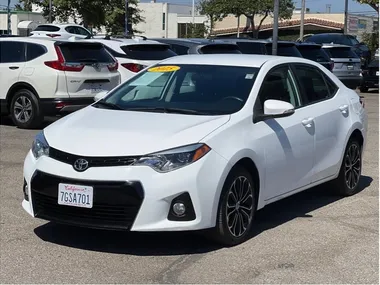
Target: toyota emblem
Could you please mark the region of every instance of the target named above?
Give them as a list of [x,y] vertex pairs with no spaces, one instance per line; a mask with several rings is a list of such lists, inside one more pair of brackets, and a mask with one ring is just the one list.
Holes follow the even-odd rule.
[[81,171],[85,171],[88,167],[89,164],[87,160],[80,158],[75,161],[73,165],[74,169],[81,172]]

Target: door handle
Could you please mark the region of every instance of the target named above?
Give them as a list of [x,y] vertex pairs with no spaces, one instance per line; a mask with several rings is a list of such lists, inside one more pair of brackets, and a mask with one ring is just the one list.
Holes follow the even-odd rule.
[[346,103],[345,105],[341,105],[339,108],[339,110],[343,113],[347,113],[348,109],[348,105]]
[[18,69],[20,68],[17,66],[10,66],[9,69],[13,70]]
[[306,127],[311,127],[314,119],[312,118],[308,118],[303,120],[302,119],[302,124]]

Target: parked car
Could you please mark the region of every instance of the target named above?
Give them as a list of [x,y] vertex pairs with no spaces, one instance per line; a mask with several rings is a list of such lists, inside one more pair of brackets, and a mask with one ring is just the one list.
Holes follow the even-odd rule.
[[344,34],[338,33],[323,33],[319,34],[315,34],[305,39],[305,42],[312,42],[320,44],[337,44],[351,46],[356,54],[357,54],[361,61],[361,65],[364,67],[370,62],[371,58],[371,54],[370,50],[367,45],[362,42],[358,41],[355,36],[351,35]]
[[333,73],[348,87],[352,89],[356,89],[360,85],[361,79],[361,66],[360,59],[352,49],[350,46],[341,45],[337,44],[324,44],[322,47],[327,53],[331,59],[334,63],[333,69]]
[[215,41],[207,39],[184,39],[180,38],[176,39],[168,38],[154,38],[150,39],[153,40],[170,45],[170,49],[174,51],[177,55],[196,54],[239,54],[241,53],[237,45],[229,43],[216,43]]
[[367,92],[369,88],[379,88],[379,59],[375,59],[369,63],[366,69],[362,70],[362,80],[359,88],[361,92]]
[[32,37],[48,37],[58,39],[66,39],[74,36],[78,38],[90,38],[93,36],[91,32],[82,26],[77,24],[41,24],[29,34]]
[[[233,43],[237,45],[243,54],[255,54],[272,55],[272,41],[268,40],[257,40],[245,39],[225,38],[214,40],[217,42],[222,42]],[[302,57],[301,53],[298,50],[294,42],[284,41],[278,41],[277,48],[277,56],[287,56]]]
[[21,128],[31,128],[38,127],[42,121],[44,116],[58,115],[74,111],[92,103],[94,96],[99,93],[104,94],[120,84],[120,76],[117,62],[113,56],[107,52],[103,45],[99,43],[77,42],[44,38],[19,37],[15,38],[0,38],[0,92],[1,114],[10,114],[15,125]]
[[100,39],[96,38],[94,39],[90,39],[90,41],[102,43],[109,52],[118,60],[119,66],[119,71],[121,75],[121,82],[124,82],[143,69],[169,57],[178,55],[170,49],[169,45],[150,40],[140,39],[134,39],[106,38]]
[[374,58],[377,59],[379,59],[379,48],[377,48],[375,52]]
[[310,43],[297,43],[296,46],[297,48],[300,52],[303,57],[313,61],[317,62],[326,68],[331,71],[333,71],[334,63],[330,58],[326,51],[322,47],[322,45]]
[[334,185],[331,189],[344,196],[353,195],[359,191],[363,152],[366,144],[367,128],[367,115],[356,92],[345,87],[337,77],[317,63],[306,59],[257,55],[227,54],[174,56],[144,70],[93,104],[51,124],[37,135],[24,162],[24,198],[21,206],[32,217],[79,226],[134,231],[181,231],[207,229],[208,234],[223,244],[234,245],[241,243],[249,237],[256,211],[271,203],[328,181]]

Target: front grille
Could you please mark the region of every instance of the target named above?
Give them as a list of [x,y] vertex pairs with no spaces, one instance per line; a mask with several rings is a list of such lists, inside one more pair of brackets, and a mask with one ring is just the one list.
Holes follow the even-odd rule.
[[76,155],[64,152],[51,147],[49,149],[49,157],[68,164],[73,165],[76,160],[81,158],[88,161],[88,167],[97,167],[118,166],[124,166],[133,164],[139,157],[124,156],[118,157],[93,157]]
[[[128,182],[122,181],[118,182],[79,180],[69,179],[44,173],[38,171],[32,180],[31,185],[31,195],[34,213],[36,217],[52,221],[69,224],[90,227],[99,228],[122,229],[127,230],[131,228],[142,203],[144,194],[140,182]],[[93,197],[93,208],[84,208],[62,205],[58,204],[58,183],[63,183],[92,186],[94,188]]]

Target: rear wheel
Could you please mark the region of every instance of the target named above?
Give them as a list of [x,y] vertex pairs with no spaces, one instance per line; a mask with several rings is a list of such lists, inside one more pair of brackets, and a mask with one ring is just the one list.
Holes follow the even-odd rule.
[[357,193],[359,188],[359,183],[361,175],[362,165],[362,147],[357,138],[351,138],[347,145],[343,159],[339,175],[334,182],[338,194],[345,196],[349,196],[353,195]]
[[362,93],[367,92],[368,92],[369,88],[364,86],[360,86],[359,90],[361,91],[359,92],[364,92]]
[[43,115],[41,113],[39,106],[37,97],[30,90],[26,89],[21,89],[16,92],[13,97],[11,101],[10,108],[10,112],[13,123],[20,128],[26,128],[24,129],[34,128],[38,127],[41,123],[43,119]]
[[223,187],[218,209],[216,226],[212,231],[210,236],[216,241],[224,245],[231,246],[239,244],[245,241],[249,235],[252,224],[253,217],[256,210],[256,201],[254,185],[254,181],[250,173],[244,168],[240,166],[236,166],[230,173],[227,178]]

